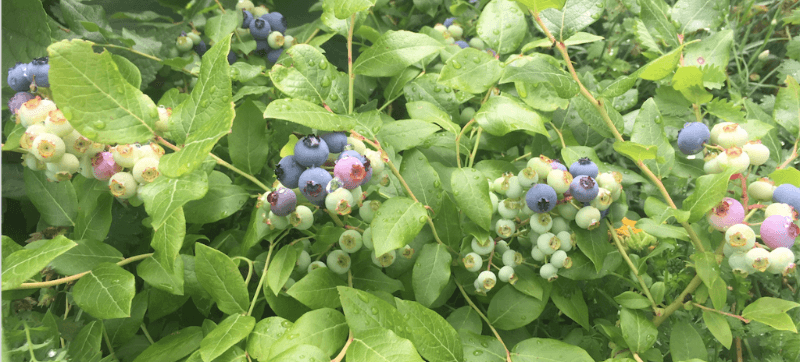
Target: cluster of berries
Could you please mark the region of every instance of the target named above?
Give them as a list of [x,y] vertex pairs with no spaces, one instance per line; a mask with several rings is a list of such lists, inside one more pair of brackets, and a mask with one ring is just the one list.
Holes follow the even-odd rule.
[[[464,36],[464,29],[457,23],[455,23],[456,18],[452,17],[447,19],[442,23],[436,24],[433,29],[442,34],[448,44],[454,44],[463,49],[468,47],[472,47],[481,50],[485,50],[485,43],[478,37],[473,37],[467,42]],[[494,55],[493,50],[492,53]]]
[[[201,38],[199,32],[194,30],[188,33],[184,32],[183,31],[176,41],[176,49],[182,53],[185,53],[194,50],[200,59],[208,51],[208,45]],[[233,64],[238,58],[235,52],[232,50],[228,53],[227,59],[229,64]]]
[[720,173],[729,168],[734,169],[739,173],[746,171],[748,167],[763,165],[769,159],[770,150],[758,140],[749,140],[748,132],[737,123],[727,122],[718,123],[711,130],[702,122],[691,122],[685,124],[683,129],[679,131],[677,143],[681,152],[688,155],[696,154],[706,148],[704,169],[707,174]]
[[35,59],[29,63],[18,63],[13,67],[8,70],[7,83],[14,91],[19,92],[29,91],[33,83],[39,87],[49,87],[49,68],[48,57],[43,57]]
[[262,54],[266,54],[267,60],[271,63],[276,63],[283,51],[298,43],[291,35],[286,35],[287,25],[286,20],[282,14],[278,12],[270,12],[264,7],[255,7],[251,1],[247,0],[237,2],[236,9],[242,12],[243,17],[241,28],[249,31],[249,32],[256,41],[256,51]]

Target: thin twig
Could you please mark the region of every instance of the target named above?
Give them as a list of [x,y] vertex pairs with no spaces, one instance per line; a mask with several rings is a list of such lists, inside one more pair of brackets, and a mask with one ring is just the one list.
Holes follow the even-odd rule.
[[354,12],[351,17],[348,32],[347,42],[348,60],[348,73],[349,85],[348,92],[349,108],[348,114],[353,114],[354,108],[354,85],[355,75],[353,71],[353,58],[352,54],[353,34],[355,22],[355,18],[356,14]]
[[[43,282],[39,282],[23,283],[17,287],[8,289],[4,289],[4,291],[10,290],[31,289],[45,288],[71,282],[77,280],[92,272],[90,271],[85,272],[62,278]],[[153,255],[153,253],[139,255],[122,260],[116,263],[119,267],[133,262],[145,259]]]
[[335,358],[330,361],[332,362],[341,362],[344,358],[348,349],[354,338],[352,328],[349,332],[349,336],[345,344],[340,352]]
[[263,269],[261,277],[258,284],[253,298],[250,305],[247,315],[250,316],[254,308],[259,295],[263,286],[264,281],[267,275],[271,255],[277,242],[277,240],[271,243],[269,248],[267,257],[265,261],[265,265]]
[[738,319],[744,323],[750,323],[750,320],[738,315],[733,314],[715,309],[714,308],[710,308],[696,302],[691,303],[696,307],[700,308],[701,309],[713,312],[726,316]]

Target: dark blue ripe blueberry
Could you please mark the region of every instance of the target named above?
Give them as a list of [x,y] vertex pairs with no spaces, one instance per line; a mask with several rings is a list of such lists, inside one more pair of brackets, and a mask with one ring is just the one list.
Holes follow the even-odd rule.
[[599,186],[592,177],[585,175],[575,177],[570,185],[570,193],[574,199],[580,202],[588,203],[595,199],[599,192]]
[[271,31],[272,30],[270,25],[267,21],[262,18],[255,18],[249,25],[250,32],[254,39],[259,40],[265,40],[268,38]]
[[8,85],[16,92],[28,91],[30,87],[32,80],[32,74],[29,70],[29,64],[25,63],[17,63],[16,65],[8,70],[7,81]]
[[281,34],[285,34],[287,27],[287,23],[285,17],[281,13],[277,12],[272,12],[261,16],[261,18],[268,22],[272,30],[273,31],[277,31],[281,33]]
[[276,176],[283,185],[289,188],[294,188],[298,187],[299,179],[305,168],[295,161],[295,156],[289,155],[290,156],[283,157],[276,166],[275,171]]
[[31,62],[28,69],[33,76],[37,86],[46,88],[50,87],[49,78],[49,70],[50,66],[48,62],[48,57],[44,57],[35,59]]
[[296,209],[297,201],[295,193],[290,189],[283,187],[281,187],[267,195],[267,200],[270,204],[270,209],[276,216],[287,216]]
[[553,160],[551,164],[551,168],[554,170],[559,170],[566,171],[568,172],[567,168],[561,163],[559,161]]
[[201,57],[207,52],[207,46],[205,42],[201,40],[201,41],[194,45],[194,49],[197,54]]
[[338,156],[337,160],[340,160],[346,157],[354,157],[358,158],[361,162],[362,164],[366,164],[367,162],[367,158],[356,151],[354,150],[345,150]]
[[469,47],[469,45],[466,41],[460,40],[458,42],[457,40],[454,44],[458,45],[460,48],[464,49],[468,47]]
[[254,19],[254,17],[252,13],[244,9],[242,10],[243,16],[243,21],[241,27],[241,28],[246,29],[248,29],[251,23]]
[[319,206],[324,205],[327,194],[326,187],[332,178],[332,176],[324,169],[317,167],[312,167],[303,172],[300,176],[299,181],[299,188],[302,194],[312,203]]
[[448,27],[454,23],[455,17],[451,17],[444,20],[443,25],[446,27]]
[[231,50],[228,55],[227,58],[229,65],[231,65],[236,62],[236,61],[238,58],[234,51],[232,50]]
[[546,184],[534,184],[528,191],[525,197],[527,206],[533,211],[539,213],[546,213],[552,210],[556,206],[558,199],[556,191],[550,186]]
[[277,49],[271,49],[267,54],[267,60],[271,63],[276,63],[282,54],[284,50],[283,48],[279,48]]
[[573,177],[577,177],[581,175],[591,176],[593,179],[596,178],[599,172],[597,165],[587,157],[581,158],[570,166],[569,171],[573,176]]
[[320,136],[327,144],[330,152],[335,153],[341,153],[344,149],[347,144],[347,135],[343,132],[333,132],[320,135]]
[[682,153],[689,155],[699,153],[703,148],[703,144],[709,141],[710,137],[710,132],[707,126],[700,122],[691,122],[685,124],[683,129],[679,130],[677,141],[678,147]]
[[793,207],[796,211],[800,212],[800,189],[791,184],[782,184],[776,187],[773,193],[773,200],[774,202],[787,204]]
[[303,166],[310,167],[316,167],[320,166],[326,162],[329,154],[329,149],[327,143],[321,138],[315,135],[308,135],[299,140],[295,145],[294,150],[294,154],[296,162]]

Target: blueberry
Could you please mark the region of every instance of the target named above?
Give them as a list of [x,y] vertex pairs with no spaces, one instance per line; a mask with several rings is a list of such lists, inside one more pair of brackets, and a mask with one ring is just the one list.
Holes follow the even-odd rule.
[[248,29],[251,23],[254,19],[253,14],[249,11],[242,9],[243,17],[243,21],[241,27],[241,28],[246,29]]
[[256,40],[256,47],[255,51],[258,53],[263,55],[272,50],[272,49],[269,45],[269,44],[268,40]]
[[701,151],[703,147],[703,144],[708,142],[710,137],[710,132],[707,126],[700,122],[691,122],[685,124],[683,129],[680,130],[678,134],[677,144],[681,152],[688,155],[695,154]]
[[716,229],[720,231],[727,231],[732,225],[744,223],[745,211],[740,202],[732,198],[726,197],[709,212],[708,215],[709,223]]
[[34,59],[29,66],[29,70],[32,74],[36,82],[37,86],[46,88],[50,87],[48,74],[50,65],[49,65],[47,57]]
[[9,99],[8,104],[9,110],[15,115],[23,103],[36,97],[31,93],[27,92],[18,92],[13,96]]
[[800,233],[800,229],[797,225],[793,223],[791,218],[780,215],[772,215],[764,220],[760,228],[760,234],[761,238],[767,246],[774,249],[780,247],[791,248],[794,244],[795,240]]
[[236,62],[236,61],[238,58],[234,51],[232,50],[231,50],[228,55],[227,58],[229,65],[231,65]]
[[287,23],[285,17],[281,13],[277,12],[272,12],[261,16],[260,18],[268,22],[272,30],[273,31],[277,31],[281,33],[285,33],[287,29]]
[[29,90],[32,79],[32,73],[29,69],[29,64],[17,63],[16,65],[8,70],[7,83],[14,91],[19,92],[25,91]]
[[458,42],[457,40],[454,44],[458,45],[461,49],[465,49],[465,48],[469,47],[469,45],[466,41],[460,40]]
[[599,194],[599,187],[592,176],[582,175],[574,178],[570,186],[570,192],[574,199],[581,202],[591,202]]
[[200,40],[194,47],[195,52],[201,57],[206,53],[208,49],[206,44],[204,41]]
[[354,150],[345,150],[339,155],[338,159],[340,160],[347,157],[356,157],[363,164],[367,163],[367,158],[356,151]]
[[284,50],[283,48],[278,48],[280,49],[274,49],[270,50],[267,54],[267,60],[271,63],[276,63],[282,54]]
[[349,190],[354,189],[359,186],[367,175],[367,171],[365,165],[360,162],[356,157],[347,157],[337,161],[334,168],[334,175],[342,181],[344,188]]
[[599,171],[597,165],[587,157],[583,157],[577,161],[572,164],[569,168],[569,172],[576,178],[581,175],[591,176],[593,179],[597,178]]
[[568,171],[567,167],[558,161],[554,160],[553,160],[551,164],[551,168],[554,170]]
[[453,23],[456,18],[455,17],[451,17],[444,20],[443,25],[446,27],[448,27],[453,24]]
[[319,206],[323,205],[327,194],[325,187],[332,178],[332,176],[324,169],[317,167],[313,167],[308,169],[301,174],[298,182],[300,190],[309,201]]
[[275,215],[282,216],[287,216],[296,209],[297,201],[295,193],[289,189],[284,187],[281,187],[267,195],[267,200],[270,204],[270,209]]
[[267,21],[262,18],[257,18],[252,21],[249,25],[250,32],[254,39],[259,40],[266,40],[271,32],[271,26]]
[[782,203],[787,204],[791,206],[800,213],[800,189],[791,184],[783,184],[778,186],[777,186],[773,192],[772,200],[777,203]]
[[551,211],[555,207],[558,200],[557,193],[553,188],[546,184],[534,184],[528,191],[525,197],[528,207],[533,211],[539,213],[546,213]]
[[305,168],[295,161],[295,156],[290,155],[281,159],[275,169],[275,173],[279,181],[285,186],[289,188],[294,188],[298,187],[299,179]]
[[327,144],[329,148],[329,152],[334,153],[341,153],[344,149],[347,144],[347,135],[343,132],[331,132],[320,135],[320,136]]
[[298,141],[295,145],[294,150],[295,159],[301,166],[311,167],[320,166],[326,162],[329,154],[329,149],[326,142],[316,135],[307,135]]

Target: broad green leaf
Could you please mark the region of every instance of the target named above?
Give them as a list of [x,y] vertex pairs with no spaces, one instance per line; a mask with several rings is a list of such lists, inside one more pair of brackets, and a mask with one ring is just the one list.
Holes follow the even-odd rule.
[[337,289],[338,286],[342,286],[346,284],[340,277],[327,268],[317,268],[309,273],[294,284],[286,293],[312,309],[327,308],[337,308],[341,306]]
[[228,11],[216,16],[209,18],[206,23],[203,32],[210,40],[212,44],[224,41],[224,38],[229,37],[241,24],[241,19],[235,11]]
[[520,46],[527,32],[527,22],[525,18],[525,12],[523,12],[518,3],[510,0],[492,0],[483,9],[477,23],[477,34],[488,46],[496,51],[500,54],[505,54],[513,52]]
[[441,207],[443,200],[443,193],[439,176],[435,169],[429,164],[426,157],[422,153],[417,150],[410,150],[403,154],[403,161],[400,168],[400,173],[403,177],[413,193],[421,203],[430,207],[434,214],[438,213]]
[[270,262],[269,268],[267,274],[267,282],[273,294],[277,294],[289,278],[296,264],[298,252],[295,247],[288,245],[283,247],[276,253],[274,258]]
[[635,85],[638,80],[640,75],[647,67],[642,67],[638,69],[638,70],[631,74],[626,76],[622,76],[615,79],[600,92],[602,98],[611,99],[615,97],[621,96],[631,89]]
[[391,305],[382,299],[368,292],[352,288],[342,286],[337,288],[339,292],[339,296],[345,316],[347,320],[347,325],[356,333],[367,331],[376,328],[388,329],[393,331],[403,338],[410,338],[406,322],[402,315]]
[[647,146],[631,141],[621,142],[617,141],[612,145],[615,151],[622,154],[627,157],[636,162],[644,160],[655,159],[656,157],[657,148],[655,145]]
[[558,64],[553,58],[542,55],[537,56],[529,57],[518,60],[505,67],[503,73],[500,83],[516,82],[523,82],[529,84],[537,84],[546,83],[553,87],[560,98],[571,98],[580,91],[578,85],[573,79],[570,74],[564,71],[561,67],[553,64]]
[[403,94],[403,89],[406,84],[414,79],[422,73],[419,69],[411,67],[404,70],[399,74],[391,77],[388,83],[384,88],[383,92],[384,98],[388,100],[396,98]]
[[52,239],[41,241],[42,245],[35,249],[22,249],[3,257],[2,270],[2,287],[3,291],[15,288],[38,273],[43,269],[52,261],[78,244],[60,235]]
[[118,69],[120,73],[127,82],[136,88],[140,88],[142,80],[140,71],[136,65],[128,59],[118,55],[112,53],[112,58],[116,64]]
[[324,102],[330,93],[332,82],[337,74],[335,67],[330,64],[327,59],[317,48],[304,44],[298,44],[285,51],[286,56],[282,56],[280,61],[271,68],[269,75],[274,85],[290,98],[300,99],[315,103]]
[[704,360],[708,360],[708,353],[704,344],[701,336],[693,326],[687,322],[684,321],[673,324],[670,334],[670,339],[669,344],[670,350],[673,360],[677,361],[681,361],[693,359]]
[[512,330],[527,325],[537,318],[543,311],[547,303],[547,299],[543,301],[522,293],[510,285],[504,285],[499,291],[491,300],[488,308],[487,315],[491,323],[495,328],[505,330]]
[[396,298],[397,308],[400,313],[410,317],[407,321],[408,325],[411,329],[411,339],[417,350],[425,359],[432,362],[445,361],[461,362],[464,358],[461,340],[455,329],[437,313],[416,302]]
[[200,327],[193,326],[182,329],[159,340],[155,344],[151,345],[135,358],[132,362],[175,362],[187,356],[199,348],[203,337],[203,333]]
[[72,295],[75,302],[82,310],[99,319],[108,319],[130,317],[131,306],[135,293],[135,280],[134,275],[115,264],[109,263],[103,263],[96,266],[76,283],[72,290]]
[[236,62],[231,65],[231,75],[233,79],[242,82],[247,82],[254,79],[259,76],[263,74],[264,66],[258,65],[254,65],[243,62]]
[[230,132],[235,114],[231,94],[230,67],[227,58],[230,48],[231,36],[226,36],[209,49],[203,56],[198,82],[192,91],[191,96],[174,109],[171,117],[170,128],[170,135],[183,146],[181,150],[164,156],[160,159],[159,170],[165,175],[171,177],[178,177],[191,172],[201,165],[219,139]]
[[588,307],[584,299],[581,289],[575,283],[557,283],[554,288],[550,296],[556,307],[568,317],[576,322],[588,330],[592,330],[589,321]]
[[72,126],[84,136],[94,141],[108,144],[123,143],[145,142],[153,137],[154,124],[158,117],[157,107],[151,99],[125,80],[114,61],[110,52],[94,53],[91,42],[79,40],[55,42],[48,48],[50,69],[49,76],[53,98]]
[[[386,292],[390,294],[399,291],[404,291],[405,287],[401,281],[397,279],[388,276],[384,272],[369,261],[364,260],[363,264],[351,269],[353,272],[353,284],[354,288],[365,290]],[[407,260],[409,264],[414,262],[414,255],[411,259],[402,258],[395,260],[395,265],[399,267]],[[332,300],[328,300],[332,303],[336,303],[337,307],[340,305],[337,297]],[[340,281],[342,279],[336,278]],[[333,291],[336,291],[334,287]]]
[[489,186],[485,177],[478,171],[472,168],[461,168],[452,172],[451,179],[451,186],[456,203],[468,218],[484,230],[489,230],[491,225],[492,211],[492,206],[489,194]]
[[[10,69],[18,62],[28,63],[32,59],[46,55],[47,49],[51,42],[50,30],[47,24],[48,17],[40,1],[20,1],[3,1],[2,6],[2,55],[2,69]],[[7,85],[7,72],[2,73],[2,84]],[[31,24],[40,24],[32,27]]]
[[545,9],[550,8],[560,9],[564,7],[566,0],[515,0],[524,5],[534,12],[538,12]]
[[379,256],[390,251],[401,248],[408,244],[419,232],[425,223],[427,218],[427,214],[422,204],[405,197],[394,197],[384,202],[375,214],[371,226],[373,234],[381,237],[373,239],[375,254]]
[[[572,99],[571,103],[575,108],[583,124],[587,124],[595,131],[606,138],[613,138],[614,135],[609,126],[600,114],[599,110],[588,100],[581,96],[577,96]],[[620,134],[624,132],[624,122],[620,113],[611,106],[610,102],[603,102],[603,107],[610,118],[614,126]]]
[[769,178],[777,185],[786,184],[791,184],[797,187],[800,187],[800,170],[793,168],[785,168],[787,169],[776,170],[769,174]]
[[450,115],[433,103],[425,101],[406,102],[406,106],[409,116],[412,118],[421,120],[433,123],[454,134],[458,134],[460,131],[460,127],[456,124],[452,122]]
[[677,222],[681,223],[687,221],[690,215],[690,212],[683,210],[673,208],[656,198],[649,195],[645,201],[644,208],[645,213],[657,223],[661,224],[667,221],[670,217],[674,217]]
[[582,348],[554,339],[531,338],[518,343],[513,349],[511,353],[511,361],[516,362],[560,361],[580,362],[591,362],[595,360]]
[[324,3],[332,8],[337,19],[347,19],[353,14],[367,9],[376,4],[376,0],[324,0]]
[[539,300],[548,301],[550,290],[550,284],[539,276],[538,269],[534,271],[531,267],[524,265],[519,265],[515,267],[515,273],[518,277],[518,281],[513,286],[519,291],[525,294],[533,297]]
[[348,324],[340,311],[328,308],[323,308],[312,311],[306,313],[295,322],[288,331],[275,342],[270,351],[270,360],[280,354],[292,347],[305,344],[316,346],[322,350],[326,355],[331,356],[338,352],[344,344],[348,334]]
[[269,356],[269,352],[273,344],[290,329],[293,323],[281,317],[274,316],[260,320],[255,326],[250,334],[247,338],[246,348],[249,355],[254,359],[260,361],[266,361]]
[[78,205],[79,212],[75,221],[75,228],[73,232],[73,238],[80,240],[85,239],[104,240],[108,234],[112,220],[112,213],[111,213],[114,197],[106,190],[92,192],[87,192],[81,198]]
[[138,264],[136,269],[138,276],[142,278],[146,283],[154,287],[175,295],[184,295],[184,267],[182,258],[176,258],[173,263],[167,264],[162,262],[160,257],[156,254],[145,259]]
[[220,310],[227,314],[243,313],[248,310],[250,300],[246,285],[241,274],[233,261],[226,255],[219,251],[200,243],[195,243],[195,272],[198,281],[206,291],[210,294]]
[[[144,202],[145,209],[152,218],[151,224],[154,229],[158,230],[164,227],[171,215],[190,201],[202,198],[208,192],[208,176],[204,171],[200,170],[177,178],[170,178],[165,176],[159,177],[153,182],[139,188],[139,195]],[[175,220],[170,221],[172,228],[176,228],[176,225],[172,224]]]
[[269,140],[266,130],[266,122],[257,106],[252,101],[248,101],[237,108],[231,134],[228,137],[229,143],[229,150],[232,162],[236,167],[249,174],[258,174],[263,168],[266,163],[269,150]]
[[418,146],[424,142],[427,138],[441,129],[437,124],[413,119],[401,120],[385,124],[378,133],[378,138],[383,142],[390,144],[397,151],[403,151]]
[[545,112],[552,112],[561,109],[567,109],[569,105],[569,100],[559,97],[553,85],[546,83],[531,84],[523,82],[515,82],[514,84],[518,95],[523,102],[534,109]]
[[444,45],[427,35],[405,31],[389,31],[385,33],[369,48],[359,55],[352,67],[355,73],[375,77],[385,77],[397,75],[407,67],[440,50]]
[[756,119],[745,120],[745,112],[743,111],[741,106],[724,99],[716,98],[706,104],[706,109],[710,115],[711,114],[723,120],[730,122],[738,123],[747,130],[751,140],[759,139],[763,137],[773,126],[762,122]]
[[449,314],[446,320],[456,331],[464,330],[469,331],[475,334],[480,334],[482,329],[482,322],[476,311],[469,306],[464,306],[455,310]]
[[98,264],[105,262],[115,263],[124,259],[122,253],[110,245],[94,240],[78,240],[76,246],[70,249],[50,262],[49,266],[59,274],[66,275],[73,275],[88,271]]
[[640,218],[634,226],[658,238],[673,238],[686,241],[689,241],[690,239],[686,230],[680,226],[670,225],[662,223],[657,223],[653,220],[648,218]]
[[78,361],[94,362],[99,361],[102,357],[101,345],[103,332],[103,323],[97,319],[84,326],[73,340],[69,343],[68,354],[73,360]]
[[42,220],[47,224],[53,226],[74,226],[76,221],[78,203],[76,192],[71,182],[49,182],[43,172],[35,172],[26,167],[23,172],[26,194],[39,212]]
[[[709,28],[713,29],[719,27],[723,19],[723,15],[727,12],[729,5],[729,0],[678,0],[673,7],[671,13],[671,18],[677,20],[680,24],[678,32],[682,34],[692,33],[700,29]],[[708,356],[704,356],[700,359],[706,359]]]
[[250,198],[250,194],[241,186],[232,184],[230,178],[218,171],[215,171],[210,175],[207,193],[200,199],[188,202],[184,207],[186,222],[190,223],[203,224],[212,223],[228,217],[239,211]]
[[269,360],[272,362],[314,362],[327,360],[331,357],[327,355],[318,347],[307,344],[296,345]]
[[417,260],[414,265],[412,275],[412,284],[416,300],[424,306],[430,307],[438,298],[449,282],[451,273],[450,268],[452,258],[446,247],[442,245],[433,243],[424,245]]
[[605,223],[601,223],[600,227],[591,231],[580,228],[574,229],[573,231],[576,237],[576,242],[579,250],[591,260],[595,267],[595,269],[598,273],[603,267],[603,265],[606,255],[614,250],[614,247],[609,243],[607,226]]
[[665,131],[663,119],[654,100],[651,98],[646,100],[640,109],[633,127],[630,140],[642,145],[655,146],[656,148],[655,160],[644,160],[645,165],[652,170],[654,174],[660,178],[668,176],[674,166],[675,152],[670,143]]
[[692,66],[683,66],[678,68],[672,78],[673,88],[681,92],[684,97],[691,102],[697,104],[704,104],[712,100],[713,96],[712,94],[705,90],[703,80],[703,73],[698,67]]
[[506,351],[502,344],[494,337],[481,335],[470,330],[463,329],[458,331],[461,339],[466,362],[506,362]]
[[178,258],[179,252],[183,244],[184,239],[186,235],[186,223],[183,208],[179,208],[169,215],[161,226],[155,230],[150,244],[156,252],[156,256],[159,262],[172,269],[172,263]]
[[412,342],[399,336],[390,330],[382,328],[376,328],[358,332],[356,332],[352,343],[345,354],[348,361],[370,361],[393,362],[423,362],[413,345]]
[[301,99],[279,99],[269,103],[263,116],[267,118],[281,119],[322,131],[340,131],[352,129],[356,124],[355,119],[348,116],[334,114],[315,104]]
[[530,134],[537,133],[547,135],[547,131],[544,126],[545,118],[537,112],[532,110],[528,106],[514,98],[503,96],[493,96],[488,99],[475,114],[474,118],[479,125],[488,133],[495,136],[502,136],[514,131],[523,130]]
[[742,312],[742,317],[768,325],[778,330],[785,330],[797,333],[795,322],[786,312],[800,306],[800,304],[792,301],[770,297],[761,297],[747,306]]
[[446,61],[444,67],[440,72],[439,81],[442,85],[449,86],[455,89],[475,94],[484,92],[497,83],[503,70],[499,61],[486,52],[473,48],[466,48],[461,50]]
[[731,29],[725,29],[703,39],[699,43],[688,44],[684,53],[684,65],[689,66],[693,65],[698,66],[715,66],[725,70],[729,63],[734,37],[734,31]]
[[720,275],[720,270],[714,253],[710,252],[698,253],[691,255],[691,258],[695,264],[695,268],[699,277],[701,278],[708,289],[709,295],[715,308],[720,310],[724,309],[727,296],[727,288],[726,284]]
[[683,201],[682,209],[691,212],[688,222],[693,223],[698,221],[704,217],[706,213],[719,203],[725,197],[729,181],[734,172],[732,171],[724,171],[721,173],[701,176],[696,180],[694,191]]
[[800,85],[792,76],[787,76],[786,81],[786,86],[779,89],[773,113],[774,120],[793,135],[797,135],[800,130]]
[[136,294],[132,301],[130,317],[114,319],[109,319],[103,320],[104,329],[108,335],[110,343],[115,347],[128,343],[140,330],[147,308],[149,292],[146,291]]
[[727,321],[726,317],[714,312],[702,310],[703,320],[711,333],[724,347],[730,349],[732,342],[732,334],[730,326]]
[[541,19],[552,35],[559,41],[564,41],[579,31],[587,27],[599,19],[604,10],[604,6],[598,6],[599,2],[592,0],[567,0],[562,11],[555,8],[547,9],[541,12]]
[[622,308],[620,312],[620,325],[624,339],[631,351],[638,353],[643,353],[652,347],[656,340],[658,331],[654,325],[642,312],[630,310],[626,308]]
[[423,74],[406,84],[403,88],[403,94],[407,102],[426,101],[433,103],[446,112],[451,115],[460,115],[460,105],[465,101],[461,98],[469,93],[462,92],[446,92],[447,87],[442,87],[438,82],[438,77],[434,74]]
[[621,294],[614,297],[614,300],[622,306],[622,307],[630,309],[646,309],[652,306],[648,299],[644,296],[638,293],[630,291],[626,291]]
[[463,236],[463,230],[461,229],[459,211],[456,204],[450,196],[445,194],[443,198],[442,206],[433,219],[434,225],[441,240],[446,244],[456,249],[460,247],[461,240]]
[[238,314],[234,314],[229,316],[222,321],[209,333],[204,337],[200,344],[200,354],[203,360],[209,362],[221,355],[231,347],[247,337],[253,329],[256,323],[255,317],[249,316],[245,316]]
[[669,7],[664,0],[637,0],[638,3],[641,8],[640,13],[641,20],[646,24],[651,33],[657,36],[665,42],[668,47],[675,47],[679,46],[676,27],[672,22],[669,15]]
[[[642,67],[643,68],[638,77],[646,80],[657,81],[666,77],[672,73],[679,61],[684,44],[677,48],[651,61]],[[642,0],[645,1],[657,1],[655,0]],[[660,2],[664,0],[656,0]]]

